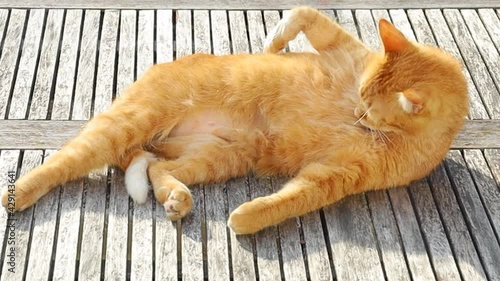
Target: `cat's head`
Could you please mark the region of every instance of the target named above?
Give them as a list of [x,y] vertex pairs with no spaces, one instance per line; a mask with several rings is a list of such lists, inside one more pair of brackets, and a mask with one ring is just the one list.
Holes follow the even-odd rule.
[[435,47],[423,45],[407,40],[404,35],[391,24],[385,20],[380,20],[379,25],[380,37],[384,48],[383,53],[372,58],[362,77],[360,87],[360,102],[354,113],[359,118],[362,125],[374,130],[389,131],[403,133],[417,133],[439,124],[451,117],[450,122],[463,119],[468,110],[467,85],[459,62],[450,55]]

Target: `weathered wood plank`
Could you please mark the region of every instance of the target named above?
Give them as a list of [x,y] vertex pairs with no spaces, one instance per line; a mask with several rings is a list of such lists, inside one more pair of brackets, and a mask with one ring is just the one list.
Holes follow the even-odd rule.
[[[414,34],[417,41],[421,43],[426,44],[437,46],[438,45],[433,35],[433,33],[426,19],[424,12],[421,10],[412,9],[407,11],[408,18],[413,28]],[[483,111],[486,112],[484,108],[483,106]]]
[[45,10],[39,9],[30,10],[28,22],[26,30],[26,34],[23,40],[23,45],[21,49],[21,57],[18,66],[16,79],[10,103],[10,108],[8,114],[8,119],[24,119],[27,114],[27,109],[35,75],[37,62],[39,57],[39,49],[42,36],[42,31],[44,24],[45,14]]
[[[272,226],[258,232],[253,236],[255,237],[258,275],[259,280],[281,280],[279,255],[278,252],[278,242],[279,236],[277,226]],[[271,194],[273,192],[270,182],[270,178],[256,178],[252,176],[249,180],[251,198],[253,199]]]
[[[231,48],[229,44],[229,36],[228,21],[226,11],[211,11],[210,14],[211,18],[212,36],[213,51],[214,55],[227,55],[231,53]],[[235,13],[239,13],[243,14],[243,12],[232,12]],[[235,21],[231,21],[232,25]]]
[[77,261],[79,236],[81,229],[82,197],[84,183],[84,179],[78,180],[62,185],[60,199],[60,205],[59,227],[57,237],[55,258],[53,274],[53,280],[74,280]]
[[494,231],[490,223],[483,205],[467,168],[464,160],[459,151],[450,151],[445,161],[450,173],[450,178],[458,198],[462,212],[464,215],[472,237],[482,261],[486,273],[489,278],[495,278],[500,275],[500,268],[496,265],[500,264],[500,246],[495,236]]
[[[233,279],[236,280],[256,280],[256,276],[253,251],[255,246],[254,241],[254,235],[246,235],[238,236],[232,231],[230,231],[231,255]],[[249,193],[248,178],[242,177],[243,178],[232,179],[226,183],[228,200],[228,207],[229,213],[240,205],[250,200]]]
[[204,276],[204,271],[203,250],[202,243],[204,243],[202,233],[202,228],[205,223],[205,212],[204,207],[205,203],[204,196],[204,191],[202,186],[193,186],[191,192],[194,202],[191,213],[182,219],[182,266],[182,280],[203,280]]
[[137,62],[136,77],[141,77],[147,69],[153,65],[154,61],[154,11],[150,10],[140,10],[139,13],[138,25],[137,42]]
[[[11,245],[14,249],[7,248],[3,256],[4,260],[9,260],[12,253],[13,252],[15,256],[15,267],[13,271],[9,271],[10,266],[4,263],[0,277],[1,280],[23,280],[26,264],[29,257],[31,244],[30,243],[32,221],[33,219],[33,212],[34,208],[30,207],[22,212],[14,213],[11,218],[15,220],[15,245]],[[39,150],[35,151],[30,150],[28,151],[24,151],[20,176],[25,174],[42,163],[43,151]]]
[[471,174],[486,212],[498,239],[499,239],[500,229],[500,190],[495,181],[491,173],[487,163],[481,151],[479,150],[464,150],[464,157],[468,169]]
[[[227,201],[226,188],[225,184],[213,184],[209,185],[205,185],[205,208],[206,224],[208,280],[230,280],[230,269],[228,243],[228,230],[226,226],[227,214]],[[228,20],[226,11],[211,11],[210,15],[212,30],[213,53],[216,55],[226,55],[231,53],[229,39]],[[206,29],[210,30],[210,25],[207,25],[208,17],[199,18],[200,22],[195,21],[195,35],[197,28]],[[210,42],[210,37],[204,37],[203,40],[208,40],[208,45]],[[208,16],[208,13],[203,15]]]
[[176,37],[175,44],[176,42],[176,59],[188,55],[192,54],[193,50],[192,49],[192,39],[191,16],[191,11],[187,10],[178,10],[175,17],[176,21],[175,25]]
[[[322,231],[322,225],[319,210],[305,215],[299,219],[295,220],[290,220],[282,225],[280,225],[280,231],[285,278],[287,280],[293,280],[295,277],[302,280],[306,279],[305,267],[300,246],[297,242],[301,241],[297,226],[302,225],[302,231],[305,239],[301,243],[305,244],[307,255],[305,258],[307,259],[308,270],[311,280],[331,280],[332,276],[325,238]],[[290,52],[316,52],[303,33],[300,33],[295,40],[293,40],[288,44]],[[274,190],[276,191],[281,187],[274,184]],[[277,182],[283,185],[284,182]]]
[[193,30],[194,34],[194,53],[204,53],[208,54],[212,53],[211,39],[210,28],[210,16],[208,10],[194,10],[193,13],[193,22],[194,26]]
[[[9,185],[12,185],[12,179],[16,180],[18,171],[17,171],[20,155],[20,150],[5,150],[0,152],[0,175],[2,175],[0,178],[0,186],[3,188],[8,188]],[[3,210],[0,213],[0,228],[6,231],[0,231],[0,241],[6,245],[4,251],[10,251],[11,245],[14,242],[9,242],[15,239],[15,224],[13,229],[12,226],[15,221],[9,219],[9,215],[7,211]],[[7,269],[12,266],[12,264],[8,264],[9,260],[4,260],[6,255],[4,252],[0,252],[0,275],[3,267],[7,267]]]
[[329,256],[327,250],[328,245],[326,243],[321,222],[319,211],[304,215],[301,219],[304,238],[304,242],[306,246],[307,267],[309,272],[310,280],[332,280],[333,278],[332,269],[330,265]]
[[[306,280],[306,271],[303,253],[302,252],[301,239],[300,235],[301,221],[299,217],[290,219],[278,225],[279,238],[281,249],[283,271],[285,280]],[[271,180],[271,184],[273,188],[273,192],[276,192],[289,180],[285,178],[273,178]],[[318,228],[321,229],[321,223]]]
[[[164,208],[156,200],[155,213],[155,240],[156,244],[155,259],[155,276],[156,280],[174,280],[178,279],[178,246],[180,246],[180,242],[177,235],[177,222],[173,223],[168,220]],[[157,63],[169,62],[173,60],[173,37],[172,14],[172,10],[159,10],[157,13],[157,38],[156,36]]]
[[[9,10],[5,9],[0,9],[0,42],[3,42],[3,39],[5,30],[7,23],[7,19],[9,14]],[[0,57],[2,53],[2,50],[0,50]]]
[[172,14],[172,10],[159,10],[156,12],[157,18],[157,28],[156,32],[157,52],[157,63],[168,62],[173,61],[173,37]]
[[91,173],[85,181],[83,203],[83,223],[81,233],[81,248],[76,259],[79,259],[78,279],[83,280],[99,280],[101,276],[101,263],[103,252],[103,241],[105,213],[105,209],[107,178],[107,167]]
[[488,163],[488,165],[494,178],[496,181],[498,187],[500,188],[500,150],[496,149],[485,149],[484,152],[485,157]]
[[53,120],[66,120],[70,118],[71,103],[75,81],[74,80],[76,73],[77,54],[78,52],[80,37],[80,32],[83,14],[82,10],[67,10],[66,12],[64,29],[57,73],[57,78],[55,86],[54,99],[51,110],[50,118]]
[[[486,65],[491,76],[497,87],[497,93],[500,88],[500,58],[499,53],[492,41],[484,25],[483,25],[479,16],[475,10],[467,9],[461,11],[461,13],[465,22],[468,27],[473,40],[473,41],[479,50],[482,59]],[[496,27],[500,29],[500,22],[498,21],[489,23],[486,25],[493,25],[497,24]],[[460,16],[454,13],[459,20],[462,27],[464,26]],[[500,95],[496,94],[496,98],[500,100]]]
[[[428,184],[422,180],[411,185],[408,189],[410,196],[413,200],[414,204],[414,208],[416,213],[424,241],[426,242],[428,254],[433,267],[436,279],[441,280],[459,280],[460,276],[454,260],[453,255],[440,220],[436,207],[433,203]],[[395,26],[405,34],[409,39],[416,40],[414,33],[404,10],[391,10],[390,15]]]
[[208,0],[191,1],[187,0],[146,0],[139,2],[131,0],[108,1],[90,0],[44,0],[40,1],[34,0],[22,0],[14,2],[6,0],[0,1],[0,7],[49,7],[72,8],[88,8],[86,7],[99,8],[134,9],[160,9],[166,7],[174,9],[234,9],[238,10],[245,9],[289,9],[301,5],[307,5],[323,9],[330,9],[334,8],[345,9],[364,9],[387,8],[440,8],[445,7],[456,8],[499,7],[500,5],[496,0],[479,0],[472,2],[463,1],[443,0],[431,1],[433,0],[394,0],[390,1],[374,0],[367,1],[359,0],[341,0],[331,1],[309,0],[302,0],[291,2],[286,0],[268,1],[264,0],[240,1],[222,1],[216,2]]
[[[428,10],[424,12],[421,10],[410,10],[408,13],[410,20],[415,27],[416,25],[415,31],[418,39],[420,29],[426,29],[429,24],[435,37],[436,42],[439,47],[453,55],[456,58],[460,60],[463,66],[463,70],[467,83],[469,86],[469,92],[470,106],[469,115],[471,119],[487,119],[489,116],[478,92],[481,91],[474,83],[471,76],[471,71],[465,67],[465,63],[453,38],[442,15],[439,10]],[[426,22],[428,18],[429,23]]]
[[58,9],[59,10],[50,9],[48,13],[42,46],[35,83],[28,115],[28,119],[46,119],[47,117],[51,90],[54,88],[53,82],[56,69],[56,64],[58,57],[58,51],[64,15],[64,10]]
[[438,280],[460,280],[460,275],[450,245],[435,204],[428,184],[425,180],[421,180],[414,183],[408,187],[409,192],[413,202],[420,226],[423,235],[428,247],[428,253],[432,263],[437,281]]
[[[468,29],[458,10],[446,9],[443,12],[445,18],[459,48],[463,58],[472,75],[475,82],[480,92],[486,108],[489,112],[491,117],[495,119],[500,119],[500,97],[498,90],[495,86],[495,81],[499,87],[500,82],[500,73],[498,73],[498,66],[500,62],[498,58],[498,53],[496,52],[496,62],[491,61],[495,55],[495,54],[487,55],[483,55],[493,74],[493,78],[495,78],[495,74],[499,75],[498,79],[493,79],[484,62],[477,47],[474,43],[474,39]],[[491,69],[492,64],[495,69]]]
[[372,219],[376,237],[380,250],[380,254],[387,279],[390,280],[410,280],[410,273],[407,267],[398,227],[390,204],[383,203],[389,201],[388,193],[380,191],[373,191],[366,194],[369,199],[369,207],[371,211]]
[[[181,220],[182,226],[181,246],[182,250],[181,256],[182,280],[202,280],[204,276],[203,248],[201,243],[204,243],[202,235],[202,228],[204,225],[204,217],[205,212],[204,207],[205,203],[204,198],[204,191],[202,186],[192,186],[191,191],[194,202],[191,213]],[[192,36],[191,11],[177,11],[176,22],[177,20],[176,33],[176,58],[192,54]]]
[[429,176],[430,185],[433,196],[446,232],[459,270],[464,280],[486,280],[486,276],[472,239],[462,214],[456,197],[443,165],[439,165]]
[[[265,27],[263,17],[261,11],[248,11],[246,12],[248,24],[248,36],[250,45],[255,47],[255,50],[252,50],[252,53],[258,53],[262,52],[263,46],[262,46],[266,36]],[[230,18],[232,13],[240,13],[231,11],[230,14]],[[243,25],[242,27],[245,29],[244,21],[242,21]],[[238,14],[238,18],[239,18],[244,16]],[[241,31],[240,34],[245,35]],[[243,48],[241,52],[245,52]],[[233,50],[234,53],[237,50]],[[236,21],[239,22],[241,21]]]
[[105,280],[124,280],[127,278],[127,274],[128,222],[128,209],[129,197],[125,190],[124,173],[118,169],[113,169],[110,171],[111,175],[110,192],[108,212],[107,234],[106,243],[105,270],[104,274]]
[[9,96],[14,82],[14,78],[17,68],[17,62],[19,54],[26,16],[26,10],[12,10],[10,14],[9,23],[4,40],[2,51],[2,55],[0,58],[0,119],[4,119],[6,114],[7,106],[9,102]]
[[484,25],[497,49],[497,50],[500,49],[500,20],[493,9],[479,9],[478,12],[481,19]]
[[73,103],[72,120],[88,120],[91,116],[92,99],[94,91],[94,86],[97,55],[97,45],[98,35],[100,27],[101,11],[95,10],[86,10],[85,13],[84,22],[80,47],[80,51],[76,84],[75,89],[75,94]]
[[407,260],[409,269],[413,279],[431,280],[435,280],[435,278],[420,230],[418,222],[415,216],[413,208],[406,189],[404,188],[399,188],[397,189],[392,189],[389,193],[395,216],[397,221]]
[[[59,204],[60,187],[57,187],[37,201],[34,212],[33,223],[31,237],[31,245],[33,245],[30,249],[25,278],[28,280],[48,280],[51,264],[52,255],[56,254],[52,252],[56,233],[58,225],[57,224]],[[44,163],[55,151],[53,150],[46,150],[44,157]]]
[[226,212],[227,206],[227,201],[226,188],[225,184],[212,184],[205,186],[205,205],[206,227],[208,275],[208,280],[230,280],[230,271],[227,229],[226,224],[227,216]]
[[[108,212],[107,235],[105,274],[105,279],[108,280],[112,279],[123,280],[127,278],[128,225],[129,207],[129,197],[126,191],[123,174],[118,168],[111,170],[111,180]],[[118,60],[117,83],[117,94],[134,81],[135,73],[135,65],[136,23],[136,11],[130,10],[121,11],[120,32],[120,39]]]
[[[231,33],[231,40],[233,53],[250,53],[250,46],[248,40],[247,33],[247,29],[245,24],[245,20],[243,12],[237,11],[229,11],[229,22]],[[262,46],[262,42],[258,41],[253,42],[257,47],[260,43]],[[249,31],[251,37],[253,32],[249,26],[250,30]]]
[[[139,205],[134,203],[134,208],[132,234],[131,267],[131,280],[152,280],[154,271],[153,264],[153,212],[152,208],[153,204],[153,195],[149,193],[145,204]],[[140,77],[154,62],[154,11],[150,10],[143,10],[139,12],[137,42],[137,62],[136,77]]]
[[382,266],[377,251],[376,242],[368,208],[367,203],[363,195],[355,195],[347,198],[331,206],[324,208],[328,232],[332,250],[332,256],[337,280],[384,280],[384,276]]
[[229,41],[229,35],[227,14],[226,11],[210,11],[211,19],[212,38],[213,48],[213,53],[216,55],[226,55],[231,53]]
[[118,65],[116,87],[116,95],[118,96],[130,85],[135,81],[135,69],[136,47],[137,39],[136,41],[137,25],[136,27],[137,19],[137,11],[133,10],[121,10],[120,23],[118,54]]
[[[253,235],[246,235],[238,236],[232,231],[230,231],[231,255],[233,280],[256,280],[256,275],[254,259],[254,254],[255,244]],[[229,11],[229,22],[232,46],[233,53],[249,53],[249,43],[246,35],[246,31],[244,14],[239,11]],[[248,182],[248,178],[244,177],[232,180],[226,183],[228,200],[228,211],[232,211],[245,202],[250,200]],[[249,25],[249,31],[252,35],[252,27]]]
[[115,62],[119,17],[119,11],[115,10],[105,10],[101,33],[99,49],[98,67],[97,70],[98,83],[96,83],[94,105],[93,115],[103,112],[109,108],[111,104],[113,96],[113,88],[115,69]]
[[[82,237],[81,245],[93,245],[93,247],[81,247],[79,273],[79,279],[86,280],[97,280],[101,278],[101,261],[104,257],[103,244],[107,182],[108,173],[106,168],[101,170],[91,173],[86,184],[84,195],[84,207]],[[99,50],[98,67],[96,81],[94,108],[93,114],[95,114],[105,111],[111,102],[113,91],[114,71],[119,12],[115,10],[106,10],[104,13]]]
[[[369,206],[371,210],[373,225],[380,250],[380,254],[387,278],[394,280],[402,280],[410,278],[411,263],[409,268],[407,268],[408,260],[405,260],[405,255],[403,246],[405,242],[400,237],[400,231],[396,220],[395,215],[391,209],[391,203],[388,196],[382,192],[370,192],[366,194]],[[370,12],[366,10],[355,11],[356,19],[359,27],[360,37],[368,46],[376,50],[380,48],[380,41],[378,35],[378,30]],[[372,15],[377,19],[382,17],[388,19],[388,15],[386,11],[375,10]],[[349,28],[356,34],[356,30],[353,25]],[[411,260],[418,265],[419,260],[416,258]],[[412,259],[412,251],[409,255]]]

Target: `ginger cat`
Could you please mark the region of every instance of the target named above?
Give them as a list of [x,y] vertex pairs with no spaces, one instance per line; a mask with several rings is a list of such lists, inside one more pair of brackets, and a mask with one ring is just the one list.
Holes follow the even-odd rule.
[[[201,54],[184,57],[174,62],[152,66],[147,73],[133,84],[116,100],[108,111],[93,118],[80,134],[44,163],[17,181],[15,190],[5,190],[2,199],[3,206],[22,211],[56,186],[85,175],[94,169],[110,164],[126,170],[126,184],[129,194],[138,204],[146,201],[149,177],[157,200],[163,204],[170,219],[175,220],[185,216],[192,208],[192,197],[187,185],[225,181],[233,177],[242,176],[252,170],[261,175],[287,174],[295,176],[278,192],[243,204],[232,212],[228,221],[229,227],[238,234],[253,233],[263,228],[336,202],[349,195],[367,191],[405,185],[428,174],[444,158],[468,111],[467,86],[458,61],[437,48],[408,41],[398,30],[385,20],[380,21],[379,30],[383,46],[383,52],[373,52],[325,15],[312,8],[300,7],[293,10],[287,18],[282,19],[267,39],[264,54],[216,56]],[[279,53],[301,30],[319,53]]]

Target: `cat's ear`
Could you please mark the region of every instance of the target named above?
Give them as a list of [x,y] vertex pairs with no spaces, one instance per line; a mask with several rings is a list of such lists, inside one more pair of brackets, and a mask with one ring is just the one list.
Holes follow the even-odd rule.
[[403,51],[411,44],[400,31],[394,27],[391,23],[384,19],[380,19],[379,24],[379,31],[381,40],[384,46],[385,53],[391,53],[389,52],[398,53]]
[[412,90],[408,90],[401,92],[397,93],[399,96],[398,101],[404,111],[411,114],[417,114],[421,112],[423,110],[424,106],[423,101],[420,95],[414,91]]

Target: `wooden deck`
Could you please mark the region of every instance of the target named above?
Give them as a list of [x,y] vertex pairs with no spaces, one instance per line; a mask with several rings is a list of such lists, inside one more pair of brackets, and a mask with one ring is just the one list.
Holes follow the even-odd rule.
[[[285,179],[242,177],[223,184],[193,187],[195,206],[191,214],[178,223],[168,222],[162,207],[151,198],[148,204],[136,207],[126,194],[122,172],[112,169],[96,171],[87,178],[64,185],[42,198],[36,206],[14,216],[15,220],[9,220],[5,211],[0,211],[0,239],[3,243],[0,252],[0,280],[208,280],[500,280],[500,10],[498,1],[482,1],[490,3],[479,9],[456,9],[324,10],[373,48],[379,48],[375,19],[388,18],[409,37],[422,42],[438,45],[463,60],[469,85],[471,108],[466,129],[460,135],[446,159],[430,176],[407,187],[353,196],[340,203],[249,236],[235,236],[225,225],[229,213],[241,203],[276,190]],[[67,139],[75,134],[85,120],[107,108],[116,94],[154,63],[169,61],[196,52],[223,54],[261,51],[264,37],[286,11],[276,10],[182,10],[18,9],[0,8],[0,157],[0,186],[6,186],[10,173],[17,177],[38,165]],[[300,37],[288,46],[291,51],[310,50],[304,37]],[[2,1],[3,7],[14,7],[14,3]],[[321,8],[328,8],[326,3],[319,1]],[[16,1],[19,6],[30,1]]]

